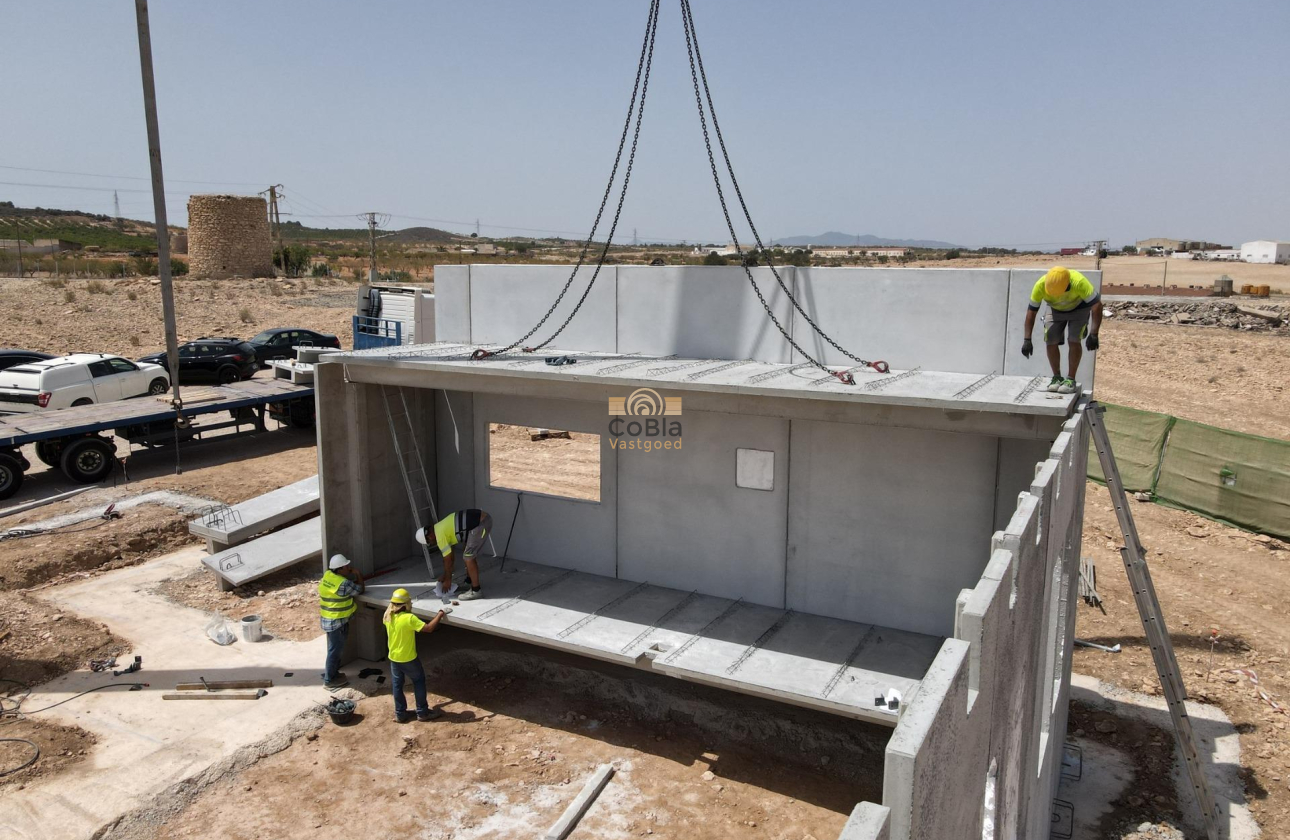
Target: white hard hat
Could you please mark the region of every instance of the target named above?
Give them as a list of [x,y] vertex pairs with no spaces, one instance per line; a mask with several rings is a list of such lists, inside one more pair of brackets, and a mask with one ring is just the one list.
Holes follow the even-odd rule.
[[330,558],[329,565],[329,569],[334,570],[350,565],[350,560],[341,554],[335,554]]
[[423,546],[428,545],[424,528],[420,528],[416,531],[415,538],[418,543]]

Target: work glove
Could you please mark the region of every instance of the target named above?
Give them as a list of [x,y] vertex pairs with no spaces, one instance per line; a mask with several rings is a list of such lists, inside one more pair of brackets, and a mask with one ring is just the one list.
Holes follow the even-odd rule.
[[1088,351],[1096,351],[1099,347],[1099,339],[1097,333],[1090,333],[1085,340],[1085,346]]
[[1022,355],[1027,358],[1031,357],[1034,351],[1033,341],[1029,338],[1023,340],[1021,348]]

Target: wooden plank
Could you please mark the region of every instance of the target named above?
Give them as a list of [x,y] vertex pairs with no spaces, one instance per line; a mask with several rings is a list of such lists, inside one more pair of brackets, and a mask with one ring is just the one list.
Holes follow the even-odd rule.
[[613,765],[605,764],[597,768],[578,795],[548,831],[545,836],[546,840],[564,840],[591,805],[614,773]]
[[261,695],[259,691],[254,691],[190,692],[186,692],[163,694],[162,700],[257,700]]
[[273,681],[269,679],[252,679],[250,680],[208,680],[204,683],[200,682],[194,683],[180,683],[176,685],[176,691],[206,691],[210,689],[239,689],[268,688],[273,687]]

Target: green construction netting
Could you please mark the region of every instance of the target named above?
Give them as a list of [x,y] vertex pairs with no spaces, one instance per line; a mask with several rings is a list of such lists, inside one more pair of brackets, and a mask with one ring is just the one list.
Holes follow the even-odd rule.
[[[1290,537],[1290,442],[1250,435],[1177,419],[1169,435],[1155,491],[1161,501],[1239,526],[1282,537]],[[1113,448],[1118,448],[1118,440],[1113,438]]]
[[[1115,458],[1125,487],[1130,492],[1154,490],[1157,470],[1165,440],[1174,421],[1172,416],[1102,403],[1106,410],[1103,415]],[[1093,441],[1090,435],[1087,476],[1104,484],[1105,480]]]

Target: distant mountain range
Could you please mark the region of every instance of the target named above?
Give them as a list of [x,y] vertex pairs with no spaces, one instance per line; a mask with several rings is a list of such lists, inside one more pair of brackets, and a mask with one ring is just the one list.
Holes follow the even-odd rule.
[[774,245],[807,246],[848,246],[852,245],[871,246],[900,246],[918,248],[946,249],[960,247],[952,243],[934,240],[885,238],[872,235],[860,235],[848,234],[836,231],[829,231],[816,236],[805,235],[774,239]]

